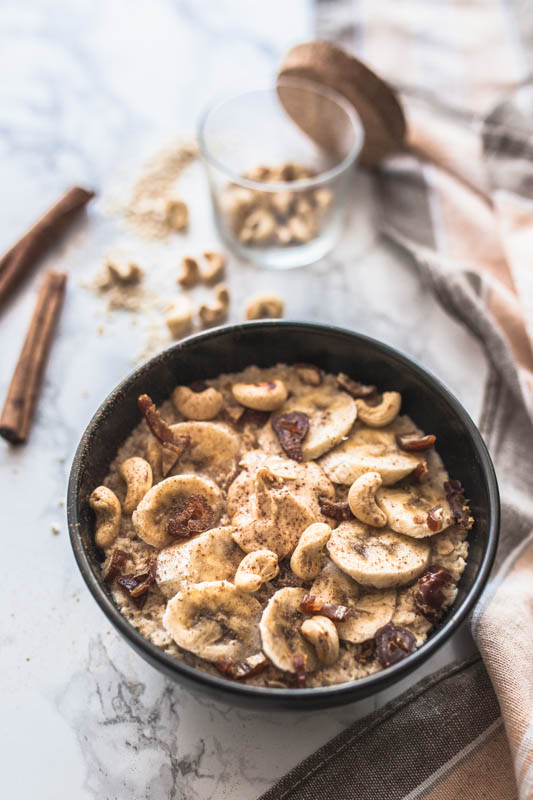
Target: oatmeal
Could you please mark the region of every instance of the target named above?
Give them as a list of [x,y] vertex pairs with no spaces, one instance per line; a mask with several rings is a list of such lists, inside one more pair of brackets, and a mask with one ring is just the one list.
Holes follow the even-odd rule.
[[103,486],[95,488],[90,500],[95,516],[95,543],[106,553],[101,572],[122,614],[152,642],[177,659],[202,670],[255,685],[271,687],[315,687],[355,680],[397,663],[423,644],[454,599],[468,553],[467,535],[474,522],[460,483],[450,478],[436,450],[437,441],[401,413],[401,394],[362,384],[347,375],[327,375],[311,364],[281,365],[265,369],[252,366],[241,372],[175,389],[171,397],[157,409],[147,394],[138,398],[143,419],[117,453]]

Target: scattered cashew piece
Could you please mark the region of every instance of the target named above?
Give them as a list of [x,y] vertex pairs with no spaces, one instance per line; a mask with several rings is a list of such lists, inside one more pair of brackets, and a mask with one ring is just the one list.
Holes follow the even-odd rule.
[[245,556],[240,563],[234,578],[234,583],[237,588],[245,592],[250,593],[256,592],[260,588],[262,584],[271,580],[279,574],[278,558],[277,554],[267,549],[262,549],[250,553]]
[[186,297],[181,297],[174,301],[167,311],[165,317],[165,322],[172,336],[177,339],[180,338],[190,331],[192,325],[193,309],[190,300]]
[[252,320],[266,318],[282,318],[284,311],[284,301],[279,296],[265,294],[254,297],[249,300],[245,310],[246,318]]
[[225,256],[221,253],[217,251],[205,251],[203,255],[207,265],[202,272],[202,280],[208,285],[213,285],[219,282],[223,278],[225,269],[226,261]]
[[121,465],[119,470],[126,483],[127,489],[126,496],[123,505],[123,510],[125,514],[131,514],[152,486],[153,478],[152,469],[148,461],[140,457],[135,456],[125,460]]
[[201,274],[197,260],[191,257],[183,257],[181,264],[181,273],[177,280],[180,285],[185,288],[191,288],[197,285],[201,278]]
[[358,477],[350,488],[348,495],[348,502],[351,510],[355,517],[361,521],[374,527],[384,527],[387,523],[387,516],[383,510],[377,504],[375,494],[382,484],[382,480],[381,475],[377,472],[367,472]]
[[327,543],[331,535],[331,529],[329,525],[321,522],[317,522],[312,524],[305,529],[301,535],[298,544],[291,557],[290,566],[295,575],[303,580],[311,580],[317,577],[322,568],[323,560],[323,549]]
[[237,402],[244,406],[255,410],[266,411],[271,411],[280,408],[287,398],[288,392],[284,382],[278,379],[270,381],[261,381],[257,383],[235,383],[232,387],[232,392],[233,396]]
[[176,408],[186,419],[198,421],[203,421],[210,420],[217,416],[221,409],[223,404],[223,399],[222,394],[213,387],[209,387],[200,392],[195,392],[186,386],[178,386],[174,391],[172,395],[173,402]]
[[104,549],[112,545],[118,535],[121,515],[121,506],[118,499],[112,490],[104,486],[99,486],[90,494],[89,503],[96,516],[95,544],[99,547]]
[[198,312],[202,325],[205,327],[216,325],[224,321],[227,316],[228,309],[230,302],[230,294],[226,285],[220,285],[217,289],[215,295],[215,301],[212,305],[202,304]]
[[327,617],[317,615],[304,621],[301,627],[301,633],[315,648],[319,661],[323,664],[329,666],[335,663],[339,654],[339,639],[337,630],[334,623]]
[[375,406],[371,406],[361,399],[356,399],[358,417],[362,422],[371,427],[381,427],[392,423],[397,416],[400,410],[402,400],[401,393],[394,391],[383,393],[381,402]]

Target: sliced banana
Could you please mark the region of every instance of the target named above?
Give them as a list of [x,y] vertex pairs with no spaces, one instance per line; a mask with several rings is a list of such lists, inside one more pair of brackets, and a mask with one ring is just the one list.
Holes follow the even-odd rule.
[[[453,524],[455,520],[451,511],[444,488],[444,482],[448,480],[448,476],[437,453],[430,451],[427,457],[428,475],[422,482],[403,487],[381,487],[376,494],[376,500],[387,516],[389,527],[393,530],[411,537],[420,538],[429,537]],[[438,506],[442,506],[442,513],[440,521],[440,527],[438,531],[432,530],[428,525],[428,512]]]
[[188,585],[205,581],[231,580],[237,570],[243,554],[232,538],[233,527],[225,526],[211,529],[191,539],[163,548],[159,553],[157,559],[156,581],[163,594],[169,599]]
[[379,472],[385,486],[394,484],[412,472],[420,462],[425,460],[425,453],[411,453],[400,450],[396,443],[396,435],[413,431],[422,434],[406,415],[398,418],[391,424],[379,429],[369,427],[357,420],[347,440],[343,442],[322,458],[319,463],[330,480],[335,483],[351,485],[361,475],[368,472]]
[[306,660],[306,671],[312,671],[317,668],[318,662],[315,649],[301,634],[300,629],[305,618],[298,609],[307,592],[305,589],[288,587],[277,591],[269,601],[262,615],[259,626],[264,654],[282,671],[295,672],[293,660],[297,654],[302,654]]
[[[303,459],[307,461],[315,459],[332,449],[348,434],[357,416],[355,401],[346,393],[324,387],[297,397],[290,398],[282,407],[279,413],[288,413],[294,411],[301,411],[309,417],[309,430],[302,444]],[[279,442],[270,424],[266,424],[259,434],[259,443],[261,447],[269,452],[278,453],[282,451]]]
[[378,588],[386,588],[406,584],[418,577],[429,565],[431,549],[427,541],[417,541],[394,532],[387,528],[375,529],[356,520],[342,522],[333,532],[327,545],[330,557],[338,567],[363,585]]
[[158,548],[162,548],[174,542],[173,538],[167,534],[167,523],[172,514],[180,509],[191,495],[200,495],[205,498],[213,514],[213,526],[219,520],[222,509],[223,499],[221,491],[215,483],[207,478],[191,474],[186,474],[167,478],[154,486],[144,497],[137,507],[132,516],[133,525],[138,536],[148,544]]
[[172,430],[181,435],[188,435],[191,440],[191,445],[180,457],[178,461],[172,469],[170,474],[180,474],[184,472],[196,472],[210,478],[220,485],[225,487],[235,475],[240,452],[240,441],[238,435],[228,426],[223,423],[199,421],[189,421],[171,425]]
[[228,489],[227,506],[228,513],[231,518],[240,511],[247,510],[254,487],[253,478],[268,459],[268,468],[273,475],[285,481],[295,481],[299,477],[296,462],[288,459],[270,455],[259,450],[252,450],[244,455],[240,462],[242,470],[232,483]]
[[339,636],[342,640],[354,643],[359,643],[372,638],[377,630],[390,621],[394,612],[396,603],[396,589],[377,590],[367,589],[364,595],[360,595],[360,587],[354,580],[339,569],[333,562],[328,560],[322,571],[315,580],[309,593],[324,602],[343,605],[353,609],[353,616],[344,622],[336,624]]
[[391,621],[396,605],[396,589],[382,589],[380,590],[370,590],[356,601],[353,607],[353,616],[346,621],[337,625],[339,637],[345,641],[356,643],[360,643],[373,638],[377,630]]
[[261,617],[261,605],[253,596],[240,591],[230,582],[223,580],[197,583],[187,587],[168,601],[163,617],[163,625],[170,635],[179,646],[208,661],[216,661],[221,658],[236,660],[244,659],[260,650],[261,644],[258,625]]
[[235,527],[234,540],[246,553],[261,549],[268,549],[276,553],[280,559],[292,553],[298,543],[301,533],[313,522],[331,522],[322,515],[318,497],[323,496],[333,498],[335,489],[318,466],[312,462],[299,464],[279,457],[268,457],[262,461],[258,460],[251,465],[245,478],[237,477],[238,485],[229,489],[229,507],[233,512],[232,523]]

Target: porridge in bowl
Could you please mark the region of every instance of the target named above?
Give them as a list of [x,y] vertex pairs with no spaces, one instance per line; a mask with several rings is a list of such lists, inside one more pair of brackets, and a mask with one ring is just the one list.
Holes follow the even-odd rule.
[[423,644],[455,597],[468,552],[467,534],[474,523],[460,483],[450,478],[436,450],[436,438],[402,414],[400,393],[362,384],[345,375],[326,374],[313,365],[280,365],[269,368],[249,367],[242,372],[175,389],[171,397],[157,409],[147,394],[138,399],[144,418],[120,448],[102,485],[94,489],[89,502],[95,513],[95,541],[105,554],[101,572],[121,613],[150,641],[188,665],[232,679],[267,687],[317,687],[355,680],[397,663]]

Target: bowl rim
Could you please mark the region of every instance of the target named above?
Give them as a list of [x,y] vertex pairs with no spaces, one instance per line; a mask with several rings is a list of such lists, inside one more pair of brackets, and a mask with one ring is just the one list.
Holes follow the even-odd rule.
[[[283,701],[286,709],[305,708],[305,698],[329,705],[341,704],[343,696],[348,703],[358,698],[349,697],[358,693],[362,697],[374,694],[415,670],[446,642],[467,616],[486,585],[494,560],[499,537],[500,515],[499,491],[494,467],[486,445],[475,423],[459,401],[439,379],[415,361],[389,345],[367,335],[329,324],[287,320],[261,320],[221,326],[191,335],[154,356],[129,373],[102,402],[87,425],[75,453],[70,473],[67,495],[67,515],[70,539],[76,561],[87,586],[106,617],[134,648],[150,661],[157,661],[167,675],[176,673],[193,684],[220,692],[221,697],[232,695],[251,700]],[[139,372],[157,362],[166,360],[168,354],[224,334],[239,333],[251,329],[281,327],[287,330],[306,330],[357,339],[390,356],[442,394],[465,427],[474,444],[487,485],[489,500],[489,530],[478,573],[454,614],[418,649],[401,662],[363,678],[329,686],[297,689],[261,687],[241,684],[203,671],[179,661],[148,640],[124,617],[103,589],[92,567],[80,535],[77,507],[77,488],[83,463],[83,455],[105,409],[137,376]]]
[[[217,170],[236,185],[264,193],[274,193],[286,191],[302,191],[320,187],[334,179],[349,169],[357,160],[362,150],[365,138],[365,133],[361,118],[351,103],[341,94],[332,88],[304,78],[288,78],[282,77],[277,80],[275,85],[263,86],[230,93],[216,99],[206,106],[200,116],[197,125],[197,137],[200,154],[206,164]],[[336,103],[344,112],[350,121],[354,132],[354,142],[349,152],[334,166],[312,177],[290,181],[281,181],[261,182],[246,178],[228,166],[213,155],[206,141],[206,129],[210,116],[229,102],[249,95],[278,93],[278,89],[285,86],[310,91],[328,98]]]

